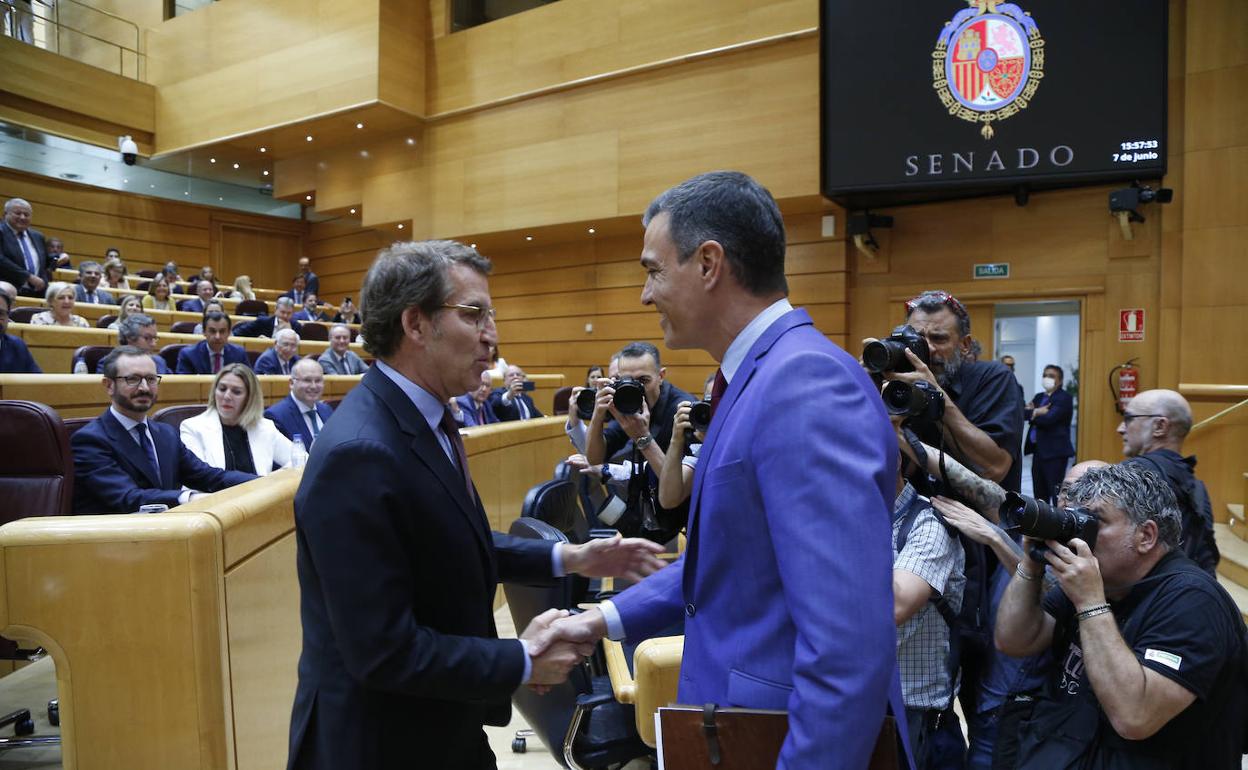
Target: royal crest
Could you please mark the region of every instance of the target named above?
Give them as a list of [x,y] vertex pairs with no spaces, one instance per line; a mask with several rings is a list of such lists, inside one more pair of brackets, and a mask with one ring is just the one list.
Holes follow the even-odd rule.
[[971,7],[957,13],[943,28],[933,54],[933,85],[949,114],[970,122],[982,124],[981,135],[987,140],[995,134],[991,123],[1008,118],[1027,108],[1043,77],[1044,43],[1034,20],[1015,3],[999,3],[994,0],[968,0]]

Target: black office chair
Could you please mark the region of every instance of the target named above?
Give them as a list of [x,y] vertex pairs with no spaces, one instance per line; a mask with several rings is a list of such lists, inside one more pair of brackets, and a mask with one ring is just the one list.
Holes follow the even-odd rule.
[[529,490],[522,506],[521,516],[540,519],[564,534],[571,543],[584,543],[590,536],[587,521],[578,498],[576,486],[568,479],[558,478],[538,484]]
[[[587,666],[583,665],[572,671],[568,681],[552,688],[546,695],[538,695],[526,687],[521,687],[513,696],[513,703],[544,742],[561,766],[577,769],[605,768],[650,755],[650,750],[636,734],[634,707],[614,701],[609,678],[605,676],[591,676]],[[567,609],[575,607],[577,594],[572,576],[566,576],[546,585],[504,584],[504,591],[517,632],[526,628],[533,618],[552,607]],[[567,542],[566,535],[537,518],[522,516],[513,523],[509,531],[512,536],[543,540],[552,543]],[[523,750],[522,740],[518,737],[512,748]]]

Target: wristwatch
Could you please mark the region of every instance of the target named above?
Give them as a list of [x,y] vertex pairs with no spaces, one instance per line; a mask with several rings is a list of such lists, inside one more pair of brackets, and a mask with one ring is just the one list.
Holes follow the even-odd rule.
[[613,479],[610,471],[610,467],[608,463],[603,463],[601,470],[601,475],[600,479],[601,483],[606,484]]
[[654,441],[654,437],[651,435],[646,435],[634,441],[635,448],[639,451],[643,451]]

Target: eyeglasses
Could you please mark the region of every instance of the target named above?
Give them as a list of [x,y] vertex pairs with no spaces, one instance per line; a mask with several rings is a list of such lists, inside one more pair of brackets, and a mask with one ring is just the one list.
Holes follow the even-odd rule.
[[1122,417],[1122,421],[1124,425],[1129,425],[1132,420],[1140,418],[1163,417],[1165,415],[1157,414],[1128,414],[1124,413]]
[[455,309],[464,311],[464,315],[474,322],[479,331],[485,329],[487,324],[494,321],[496,317],[497,308],[462,304],[448,304],[444,303],[441,307],[449,309]]
[[961,317],[967,317],[968,314],[964,306],[952,295],[944,291],[927,292],[906,302],[905,307],[907,315],[913,312],[923,300],[934,299],[946,305],[957,315]]
[[121,377],[113,377],[112,380],[123,382],[129,387],[136,387],[141,383],[146,383],[149,388],[157,386],[163,377],[159,375],[142,376],[134,375]]

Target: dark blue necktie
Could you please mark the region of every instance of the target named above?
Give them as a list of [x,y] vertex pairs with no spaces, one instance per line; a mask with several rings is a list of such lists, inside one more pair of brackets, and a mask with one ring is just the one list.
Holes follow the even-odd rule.
[[160,479],[160,469],[153,443],[149,440],[145,423],[138,423],[134,429],[136,433],[154,472],[155,478]]
[[311,427],[313,441],[319,435],[318,414],[314,408],[306,411],[305,414]]

